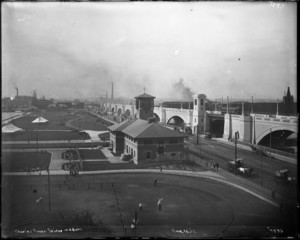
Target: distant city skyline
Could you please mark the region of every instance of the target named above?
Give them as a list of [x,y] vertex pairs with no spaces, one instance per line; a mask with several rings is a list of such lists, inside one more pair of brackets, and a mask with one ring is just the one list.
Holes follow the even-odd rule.
[[38,97],[75,99],[96,98],[111,96],[111,86],[114,82],[114,97],[132,98],[145,91],[157,98],[188,100],[191,93],[204,93],[210,99],[224,98],[228,96],[233,99],[277,99],[281,100],[288,87],[297,102],[297,55],[296,51],[297,35],[297,3],[287,2],[276,3],[270,2],[174,2],[170,3],[156,2],[129,2],[125,3],[107,2],[88,3],[48,2],[41,3],[23,2],[7,2],[1,4],[2,10],[2,97],[16,96],[16,86],[20,95],[31,95],[33,90],[37,90]]

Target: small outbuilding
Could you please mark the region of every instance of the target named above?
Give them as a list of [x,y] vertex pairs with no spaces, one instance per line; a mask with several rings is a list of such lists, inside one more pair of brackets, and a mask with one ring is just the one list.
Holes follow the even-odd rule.
[[36,119],[31,122],[33,123],[47,123],[48,121],[48,120],[42,117],[40,117],[36,118]]
[[12,124],[9,124],[2,127],[2,133],[11,133],[19,131],[23,131],[23,129],[19,128]]

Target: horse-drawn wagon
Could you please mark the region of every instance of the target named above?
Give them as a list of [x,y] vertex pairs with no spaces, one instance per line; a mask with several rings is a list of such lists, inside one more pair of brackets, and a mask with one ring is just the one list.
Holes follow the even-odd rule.
[[285,169],[280,170],[274,172],[274,177],[275,181],[279,182],[288,183],[295,183],[296,181],[295,177],[293,177],[289,176],[289,170]]

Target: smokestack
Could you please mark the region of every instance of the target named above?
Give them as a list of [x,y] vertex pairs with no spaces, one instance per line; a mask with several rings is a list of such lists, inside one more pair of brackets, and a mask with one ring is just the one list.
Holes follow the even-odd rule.
[[114,99],[114,86],[112,81],[112,86],[111,99]]
[[252,102],[251,109],[251,113],[253,113],[253,95],[252,97]]
[[17,107],[19,107],[19,102],[18,93],[18,89],[19,88],[15,87],[16,91],[16,95],[17,103]]
[[18,99],[18,89],[19,88],[15,87],[16,91],[16,96]]

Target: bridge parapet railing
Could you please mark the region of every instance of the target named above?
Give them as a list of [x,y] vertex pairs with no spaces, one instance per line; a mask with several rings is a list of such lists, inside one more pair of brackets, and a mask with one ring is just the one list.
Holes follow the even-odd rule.
[[270,152],[273,153],[283,156],[289,157],[292,158],[296,158],[297,156],[297,154],[287,152],[271,148],[263,146],[257,145],[256,145],[249,143],[241,141],[237,141],[237,143],[243,145],[251,147],[254,147],[259,149],[265,152],[270,153]]
[[172,112],[184,112],[188,111],[188,109],[174,108],[163,108],[165,109]]
[[291,153],[275,149],[274,149],[267,147],[261,146],[259,146],[257,147],[266,152],[269,152],[283,156],[291,158],[295,158],[298,156],[295,154]]
[[284,117],[280,118],[275,118],[270,116],[264,117],[259,116],[255,116],[256,121],[257,120],[266,121],[270,121],[278,123],[283,123],[287,124],[288,123],[292,124],[296,124],[298,123],[298,119],[296,118],[287,118],[289,117],[283,118]]

